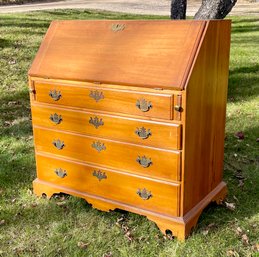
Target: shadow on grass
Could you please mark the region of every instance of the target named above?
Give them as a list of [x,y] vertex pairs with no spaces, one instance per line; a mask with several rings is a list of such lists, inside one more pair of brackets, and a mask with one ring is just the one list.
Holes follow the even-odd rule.
[[0,99],[1,104],[0,109],[0,136],[1,140],[0,159],[0,187],[5,188],[19,188],[19,184],[25,184],[31,181],[32,176],[35,172],[35,166],[34,162],[32,142],[31,138],[32,132],[30,117],[31,117],[29,106],[29,94],[26,90],[22,91],[12,92],[11,94],[3,95]]
[[6,39],[2,38],[0,38],[0,48],[9,47],[13,46],[13,41],[11,40]]
[[[258,173],[259,169],[258,148],[258,142],[255,141],[258,136],[259,126],[257,123],[254,127],[250,126],[249,129],[243,131],[246,138],[242,141],[237,139],[231,134],[226,134],[226,141],[224,161],[224,174],[223,181],[227,182],[228,193],[226,201],[230,203],[234,203],[235,207],[236,207],[234,211],[226,208],[225,205],[219,206],[214,203],[212,203],[204,210],[199,219],[197,228],[194,231],[194,233],[203,231],[205,227],[211,224],[216,224],[214,230],[220,229],[235,223],[241,222],[245,219],[249,219],[258,214],[259,210],[258,200],[259,184],[259,178]],[[247,146],[247,145],[249,145],[249,150]]]
[[250,66],[238,67],[230,70],[229,77],[228,102],[234,102],[242,100],[246,100],[246,101],[250,98],[252,98],[258,96],[258,84],[259,64],[254,64],[256,65]]
[[252,17],[250,18],[244,19],[240,18],[233,20],[232,21],[232,28],[231,30],[232,34],[240,34],[250,32],[254,32],[258,31],[258,26],[259,18],[256,18]]

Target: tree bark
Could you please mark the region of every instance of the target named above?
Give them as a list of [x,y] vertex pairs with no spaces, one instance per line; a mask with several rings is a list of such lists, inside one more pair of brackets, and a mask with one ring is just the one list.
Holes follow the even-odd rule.
[[234,5],[236,4],[237,0],[203,0],[202,3],[202,4],[197,13],[195,14],[194,19],[221,19],[225,18],[227,14],[231,11]]
[[186,8],[187,0],[172,0],[171,3],[171,19],[185,19],[186,17]]

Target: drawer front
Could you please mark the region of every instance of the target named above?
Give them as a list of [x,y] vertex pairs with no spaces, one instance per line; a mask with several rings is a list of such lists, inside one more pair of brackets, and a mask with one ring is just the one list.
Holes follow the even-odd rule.
[[78,111],[52,107],[47,107],[43,105],[32,105],[32,110],[33,124],[35,125],[47,127],[64,130],[72,131],[95,136],[100,136],[106,138],[144,145],[170,149],[181,149],[181,124],[174,124],[158,122],[154,122],[134,119],[108,115],[100,114],[96,114],[89,112]]
[[60,105],[76,107],[99,110],[118,113],[122,113],[141,116],[153,117],[165,119],[171,119],[172,110],[172,95],[168,94],[143,93],[143,92],[109,89],[105,89],[100,87],[96,88],[63,85],[59,84],[53,84],[37,83],[36,81],[35,85],[36,97],[36,101]]
[[179,214],[179,200],[180,186],[177,184],[158,182],[153,180],[146,179],[136,176],[126,175],[122,173],[113,171],[106,169],[101,169],[90,166],[47,157],[45,156],[37,155],[37,171],[39,179],[61,186],[74,189],[78,191],[85,192],[128,204],[141,208],[157,212],[166,213],[169,215],[178,216]]
[[176,151],[166,150],[123,143],[104,139],[61,132],[34,127],[34,133],[36,152],[46,152],[67,157],[70,158],[84,161],[88,163],[94,163],[108,167],[135,173],[151,177],[162,178],[170,180],[179,180],[180,166],[180,152]]

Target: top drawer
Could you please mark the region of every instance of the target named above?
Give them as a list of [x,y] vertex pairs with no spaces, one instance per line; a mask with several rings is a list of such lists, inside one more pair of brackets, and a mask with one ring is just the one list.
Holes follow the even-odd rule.
[[165,119],[172,119],[172,113],[173,95],[169,93],[141,92],[128,90],[112,89],[105,88],[100,86],[96,87],[78,85],[74,86],[63,84],[53,83],[35,82],[34,86],[35,88],[35,100],[41,102],[66,106],[70,106],[82,108],[106,111],[111,112],[128,114],[133,115],[151,117]]

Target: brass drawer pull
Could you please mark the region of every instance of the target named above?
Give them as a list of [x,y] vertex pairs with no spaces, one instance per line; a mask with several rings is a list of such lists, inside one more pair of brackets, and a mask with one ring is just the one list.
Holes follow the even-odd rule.
[[103,179],[107,179],[107,177],[105,173],[106,172],[101,172],[101,170],[94,170],[92,174],[94,176],[100,181]]
[[90,117],[89,123],[93,125],[96,129],[100,126],[103,126],[104,124],[103,120],[101,119],[103,118],[100,119],[97,117],[92,118],[94,117]]
[[182,111],[182,107],[178,105],[175,105],[174,108],[175,111],[180,112]]
[[143,157],[137,156],[139,157],[135,160],[143,167],[146,168],[150,166],[151,164],[152,166],[152,163],[151,158],[145,157],[147,156],[141,156]]
[[53,123],[58,124],[60,124],[62,120],[62,116],[57,114],[58,113],[55,113],[50,115],[50,119]]
[[152,104],[149,100],[149,102],[146,100],[142,98],[140,99],[138,99],[136,103],[136,105],[142,112],[146,112],[150,110],[152,108]]
[[152,196],[152,195],[151,191],[149,191],[145,188],[141,189],[138,189],[136,193],[144,200],[147,200],[151,198]]
[[101,150],[106,150],[106,148],[103,142],[102,144],[100,141],[97,141],[92,143],[92,147],[94,148],[99,152],[103,151]]
[[55,169],[55,171],[56,175],[60,177],[61,178],[63,178],[67,176],[67,174],[66,170],[63,170],[62,168],[59,168]]
[[55,147],[59,150],[63,149],[65,145],[64,143],[65,142],[58,139],[56,140],[55,140],[52,142]]
[[49,95],[54,101],[58,101],[61,97],[62,96],[60,91],[54,90],[50,90]]
[[104,95],[103,92],[100,92],[96,90],[97,91],[90,91],[90,92],[89,96],[95,100],[97,102],[101,100],[102,99],[104,99]]
[[140,138],[145,139],[146,139],[150,136],[152,135],[150,129],[147,130],[146,128],[142,127],[141,128],[137,128],[135,132],[135,134],[137,134]]

